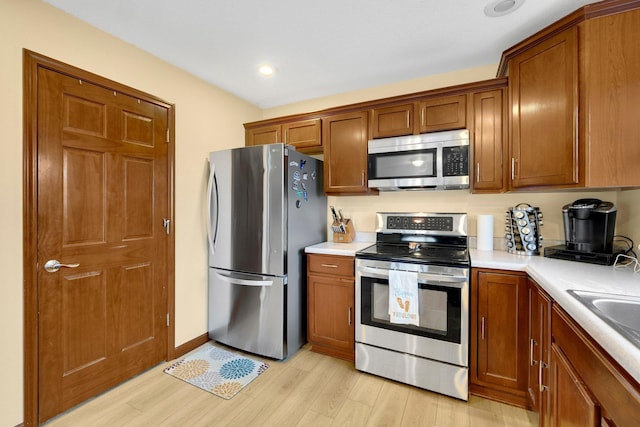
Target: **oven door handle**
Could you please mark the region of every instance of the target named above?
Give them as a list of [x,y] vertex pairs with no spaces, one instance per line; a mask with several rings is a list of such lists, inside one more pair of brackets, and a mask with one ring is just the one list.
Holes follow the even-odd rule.
[[[444,282],[451,283],[463,283],[468,281],[468,277],[464,276],[453,276],[436,274],[422,273],[418,273],[418,283],[426,283],[430,281]],[[369,267],[358,267],[357,271],[361,273],[366,273],[366,276],[372,276],[378,278],[388,279],[389,277],[388,270]]]

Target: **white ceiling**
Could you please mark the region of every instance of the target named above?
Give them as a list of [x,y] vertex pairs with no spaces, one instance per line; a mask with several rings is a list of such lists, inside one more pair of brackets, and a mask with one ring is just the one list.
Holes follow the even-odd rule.
[[[499,17],[487,17],[483,11],[490,0],[270,0],[43,0],[48,3],[244,99],[262,109],[319,97],[488,64],[497,64],[504,50],[568,13],[595,0],[527,0],[513,13]],[[257,66],[265,62],[275,65],[276,75],[266,78],[258,75]]]

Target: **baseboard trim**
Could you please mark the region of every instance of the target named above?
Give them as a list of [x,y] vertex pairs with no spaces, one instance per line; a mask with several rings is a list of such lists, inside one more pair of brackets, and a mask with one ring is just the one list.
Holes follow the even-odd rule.
[[175,348],[174,354],[174,358],[178,358],[204,344],[210,340],[207,332]]

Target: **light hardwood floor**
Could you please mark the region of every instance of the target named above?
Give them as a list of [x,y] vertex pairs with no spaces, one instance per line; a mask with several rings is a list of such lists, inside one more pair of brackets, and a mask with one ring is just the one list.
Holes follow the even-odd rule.
[[47,427],[74,426],[264,426],[437,426],[442,427],[521,426],[526,427],[538,425],[534,414],[528,411],[473,396],[466,402],[461,401],[357,371],[351,363],[312,352],[307,345],[286,362],[279,362],[248,355],[267,362],[270,368],[230,400],[225,400],[164,373],[165,363],[154,368],[48,422]]

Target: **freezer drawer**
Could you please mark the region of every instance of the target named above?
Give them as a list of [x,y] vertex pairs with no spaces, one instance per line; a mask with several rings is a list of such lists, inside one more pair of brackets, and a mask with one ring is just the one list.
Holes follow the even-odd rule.
[[210,338],[221,343],[252,353],[280,360],[287,356],[285,334],[286,283],[284,277],[262,276],[210,268],[208,282],[208,330]]

